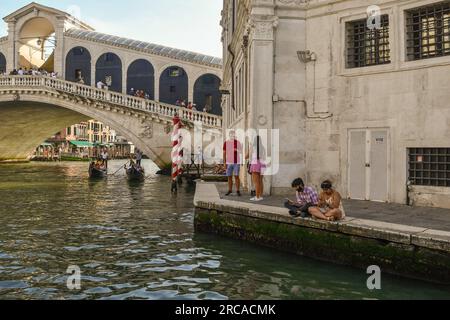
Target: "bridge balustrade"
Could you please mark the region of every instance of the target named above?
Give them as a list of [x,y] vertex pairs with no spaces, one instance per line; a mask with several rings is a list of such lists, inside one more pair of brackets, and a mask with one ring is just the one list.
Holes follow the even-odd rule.
[[190,122],[200,122],[209,127],[221,128],[222,124],[222,117],[192,110],[132,96],[114,92],[85,85],[45,76],[0,76],[0,91],[13,91],[17,88],[34,88],[51,89],[89,99],[96,100],[126,107],[132,109],[153,113],[166,117],[172,118],[177,114],[183,121]]

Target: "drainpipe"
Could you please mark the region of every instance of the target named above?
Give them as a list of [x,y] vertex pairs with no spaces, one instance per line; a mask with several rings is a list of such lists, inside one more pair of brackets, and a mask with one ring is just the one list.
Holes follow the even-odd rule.
[[406,201],[407,206],[411,206],[411,200],[410,195],[412,182],[408,179],[407,183],[406,184]]
[[235,54],[232,50],[230,45],[229,44],[227,48],[232,58],[231,65],[231,73],[232,79],[231,84],[232,82],[231,99],[231,106],[234,110],[235,108],[235,73],[234,66],[235,58]]
[[[305,110],[305,117],[308,119],[322,119],[320,120],[331,118],[333,117],[333,113],[327,112],[315,112],[316,100],[316,69],[317,55],[313,52],[307,50],[305,51],[297,51],[297,54],[300,61],[305,64],[305,77],[307,80],[307,68],[306,64],[312,62],[313,62],[313,91],[312,104],[311,108],[308,108],[308,104],[306,100],[297,100],[294,102],[300,102],[304,104]],[[312,114],[308,111],[312,110]]]

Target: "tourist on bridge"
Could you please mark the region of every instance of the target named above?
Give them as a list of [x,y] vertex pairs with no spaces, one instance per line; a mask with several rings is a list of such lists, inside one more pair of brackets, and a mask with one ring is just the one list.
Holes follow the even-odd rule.
[[97,83],[97,88],[100,89],[104,89],[106,85],[103,81],[99,80]]
[[318,206],[319,202],[319,198],[317,193],[314,188],[305,186],[304,182],[300,177],[292,182],[292,187],[296,192],[296,202],[286,199],[285,206],[289,210],[289,214],[295,217],[300,216],[304,218],[309,217],[310,215],[309,209],[314,206]]
[[342,198],[340,194],[335,190],[333,188],[331,181],[327,180],[321,184],[322,191],[319,197],[319,202],[317,207],[313,207],[309,208],[309,213],[313,216],[319,219],[324,220],[333,221],[337,220],[341,220],[345,218],[345,213],[342,202]]
[[136,93],[134,88],[131,88],[130,93],[129,91],[129,95],[134,96],[135,96]]
[[240,189],[240,168],[242,153],[242,146],[240,142],[236,138],[236,134],[234,130],[229,131],[229,140],[226,141],[223,146],[223,157],[224,165],[226,169],[226,174],[228,178],[228,192],[226,195],[227,197],[233,193],[233,175],[235,178],[235,183],[238,196],[241,196]]

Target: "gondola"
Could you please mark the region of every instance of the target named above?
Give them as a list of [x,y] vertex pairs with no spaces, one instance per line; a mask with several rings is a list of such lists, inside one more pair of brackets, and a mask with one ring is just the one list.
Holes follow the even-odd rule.
[[107,169],[103,167],[97,168],[99,167],[96,167],[95,163],[91,163],[89,169],[89,175],[90,179],[102,179],[107,177]]
[[145,179],[145,172],[144,168],[136,166],[137,165],[131,165],[130,167],[126,168],[126,172],[128,180],[131,181],[144,181]]

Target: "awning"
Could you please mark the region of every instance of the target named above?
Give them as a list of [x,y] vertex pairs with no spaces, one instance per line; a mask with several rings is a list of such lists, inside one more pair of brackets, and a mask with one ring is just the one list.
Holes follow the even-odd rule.
[[53,144],[45,142],[43,143],[39,146],[46,147],[53,147]]
[[93,144],[87,141],[70,141],[70,145],[71,144],[75,146],[80,148],[84,148],[93,147]]
[[95,143],[94,146],[99,147],[111,147],[114,145],[110,144],[98,143]]

